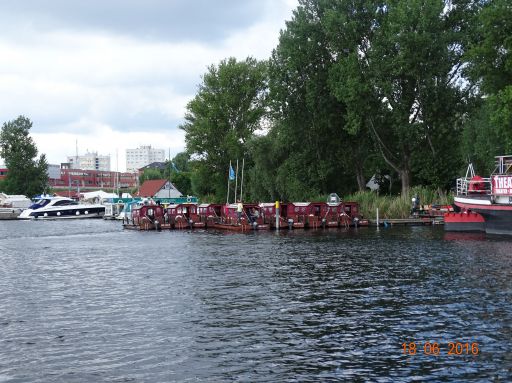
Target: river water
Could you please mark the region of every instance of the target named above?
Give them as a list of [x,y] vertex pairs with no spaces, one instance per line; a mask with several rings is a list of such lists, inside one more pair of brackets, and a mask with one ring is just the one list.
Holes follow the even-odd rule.
[[336,381],[359,382],[407,382],[412,381],[467,382],[512,382],[512,238],[445,234],[441,228],[424,227],[286,232],[230,233],[207,231],[143,232],[123,231],[118,222],[93,220],[33,222],[0,221],[0,383],[9,382],[317,382]]

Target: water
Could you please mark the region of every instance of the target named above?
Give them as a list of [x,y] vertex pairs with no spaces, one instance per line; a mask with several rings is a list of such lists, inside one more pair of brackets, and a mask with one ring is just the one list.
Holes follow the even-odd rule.
[[[77,220],[36,222],[0,221],[0,382],[279,382],[306,381],[389,382],[431,381],[448,382],[503,382],[512,380],[512,238],[446,234],[440,228],[422,227],[316,232],[297,231],[292,233],[146,232],[123,231],[118,222]],[[448,355],[448,342],[479,343],[477,356],[465,349],[462,355]],[[439,342],[439,355],[427,355],[423,347],[426,341]],[[417,343],[416,355],[403,355],[403,343]]]

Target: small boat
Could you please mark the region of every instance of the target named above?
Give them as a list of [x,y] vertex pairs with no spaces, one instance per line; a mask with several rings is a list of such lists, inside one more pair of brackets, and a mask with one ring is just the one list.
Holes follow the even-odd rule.
[[206,222],[202,220],[198,211],[198,204],[190,202],[182,203],[169,205],[167,208],[167,216],[171,226],[176,229],[197,228],[203,228],[206,226]]
[[22,212],[18,217],[18,219],[66,219],[89,218],[101,218],[105,212],[105,208],[103,205],[95,204],[85,204],[79,203],[70,198],[64,197],[41,196],[38,200]]
[[445,230],[460,230],[464,227],[473,231],[484,231],[491,234],[503,234],[512,235],[512,154],[503,156],[496,156],[495,170],[491,174],[489,178],[483,178],[475,174],[472,164],[469,165],[465,177],[457,179],[457,191],[453,201],[460,214],[455,215],[451,213],[445,214]]
[[23,195],[8,195],[0,192],[0,219],[16,219],[24,209],[28,208],[32,203],[30,199]]
[[163,206],[154,204],[139,204],[132,206],[131,213],[123,221],[123,226],[125,229],[146,230],[157,230],[159,231],[163,228],[168,228],[169,226],[165,224],[165,214]]

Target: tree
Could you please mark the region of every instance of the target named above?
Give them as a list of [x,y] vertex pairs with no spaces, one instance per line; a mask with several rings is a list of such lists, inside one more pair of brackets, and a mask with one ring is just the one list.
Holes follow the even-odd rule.
[[24,116],[20,116],[16,119],[3,124],[0,136],[0,156],[4,159],[8,172],[3,184],[6,193],[15,194],[24,194],[30,197],[48,190],[48,165],[44,153],[38,158],[38,151],[36,146],[29,134],[29,132],[32,127],[32,122]]
[[337,62],[331,73],[333,90],[339,99],[346,104],[348,124],[356,131],[367,130],[373,138],[385,162],[401,176],[403,196],[407,195],[412,182],[414,160],[420,155],[424,168],[435,171],[423,174],[432,185],[441,186],[442,180],[453,165],[449,152],[456,150],[459,122],[464,115],[465,92],[460,83],[464,36],[469,1],[416,0],[402,1],[363,0],[356,2],[348,0],[327,0],[322,2],[326,7],[324,24],[329,35]]
[[146,180],[150,180],[163,179],[164,177],[160,169],[154,168],[147,168],[143,170],[143,174],[139,177],[139,183],[141,184],[145,182]]
[[[269,140],[262,139],[253,147],[256,151],[255,161],[257,168],[276,186],[274,191],[267,180],[261,180],[267,190],[281,199],[296,200],[312,198],[335,191],[339,193],[350,191],[357,180],[364,187],[364,175],[365,155],[360,155],[369,147],[364,145],[364,141],[349,133],[345,128],[345,105],[333,95],[329,85],[329,72],[334,62],[327,37],[321,23],[324,9],[318,0],[300,1],[300,5],[294,12],[293,19],[287,23],[286,29],[281,33],[279,44],[272,54],[269,72],[269,103],[272,114],[272,126]],[[273,158],[266,158],[270,152]]]
[[[467,72],[473,81],[479,85],[479,94],[484,98],[481,111],[475,114],[479,127],[478,131],[473,129],[475,121],[471,122],[469,126],[471,133],[466,135],[466,155],[473,154],[480,160],[489,155],[487,161],[497,155],[512,152],[512,4],[507,0],[491,0],[486,2],[479,14],[478,22],[474,41],[469,50],[466,59],[468,65]],[[494,143],[489,147],[488,142]]]
[[192,182],[194,193],[199,195],[214,194],[217,201],[222,201],[227,190],[227,172],[230,160],[242,159],[247,153],[246,144],[256,130],[261,128],[260,123],[265,111],[264,107],[266,86],[266,64],[251,58],[241,61],[231,58],[223,61],[217,66],[210,66],[194,99],[188,103],[185,118],[186,122],[179,128],[184,129],[187,151],[194,160],[194,175]]

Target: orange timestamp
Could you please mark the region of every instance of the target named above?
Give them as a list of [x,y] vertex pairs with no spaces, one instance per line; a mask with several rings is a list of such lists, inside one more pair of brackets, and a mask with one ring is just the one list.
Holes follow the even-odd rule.
[[406,343],[405,341],[402,345],[402,355],[415,355],[419,354],[439,356],[440,355],[452,355],[456,356],[465,355],[478,355],[480,351],[478,343],[474,342],[448,342],[444,343],[434,342],[426,342],[422,343],[418,342],[412,342]]

